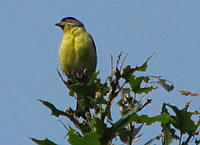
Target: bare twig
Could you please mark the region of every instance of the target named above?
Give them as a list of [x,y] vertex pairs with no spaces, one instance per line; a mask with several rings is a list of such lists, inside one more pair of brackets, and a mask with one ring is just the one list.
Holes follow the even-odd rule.
[[149,104],[151,104],[152,99],[151,101],[151,99],[147,99],[147,102],[141,107],[139,111],[143,109],[143,108]]
[[122,61],[120,68],[120,72],[121,72],[125,61],[128,55],[127,53]]
[[59,121],[67,131],[71,131],[70,130],[59,118],[58,122]]
[[181,132],[179,140],[179,145],[181,145],[182,135],[183,135],[182,132]]
[[65,81],[58,69],[57,70],[58,74],[64,84],[69,88],[69,83]]
[[114,68],[113,63],[113,56],[111,54],[111,77],[112,77],[114,73],[113,72]]
[[116,69],[117,69],[121,58],[123,52],[120,52],[120,55],[119,53],[116,65]]

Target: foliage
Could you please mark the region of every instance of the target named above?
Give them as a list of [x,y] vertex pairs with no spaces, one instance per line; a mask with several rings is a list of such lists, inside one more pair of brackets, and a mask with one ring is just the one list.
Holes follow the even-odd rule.
[[[158,135],[147,142],[146,145],[150,145],[155,140],[161,140],[163,145],[169,145],[174,139],[179,141],[179,145],[185,145],[189,143],[193,137],[193,143],[198,144],[199,141],[197,137],[199,135],[200,113],[198,111],[190,112],[188,110],[190,103],[186,103],[185,107],[181,109],[170,104],[164,103],[160,114],[152,117],[145,115],[138,115],[147,105],[150,105],[152,100],[148,99],[146,95],[155,90],[160,86],[164,88],[166,91],[170,91],[174,89],[173,84],[169,81],[158,76],[151,76],[141,75],[137,76],[136,73],[142,74],[147,70],[149,58],[140,66],[133,67],[129,66],[123,67],[124,61],[126,57],[121,61],[122,54],[119,54],[117,61],[116,66],[113,65],[113,59],[111,56],[112,70],[111,74],[104,83],[98,76],[99,72],[93,74],[89,81],[73,80],[69,80],[65,81],[61,74],[58,72],[61,79],[69,90],[69,95],[77,99],[78,107],[74,110],[70,107],[65,111],[60,110],[48,101],[38,100],[51,110],[53,116],[58,117],[63,116],[69,119],[74,124],[75,128],[69,127],[67,130],[68,142],[72,145],[111,145],[114,138],[118,137],[124,144],[131,145],[136,141],[140,140],[141,136],[139,133],[144,126],[151,125],[156,122],[161,124],[162,130]],[[118,107],[120,108],[120,115],[118,120],[112,120],[112,111],[111,107],[115,101],[113,100],[117,100]],[[43,140],[38,140],[31,138],[31,140],[40,145],[53,145],[54,143],[47,139]],[[191,119],[194,116],[199,117],[199,121],[196,122]],[[183,135],[185,135],[186,140],[183,140]],[[180,93],[188,93],[186,92],[180,91]],[[194,93],[190,93],[194,95]]]

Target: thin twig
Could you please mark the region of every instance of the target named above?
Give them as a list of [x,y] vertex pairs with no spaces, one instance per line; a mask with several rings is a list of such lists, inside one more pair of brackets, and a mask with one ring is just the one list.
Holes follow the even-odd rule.
[[[58,121],[63,125],[65,129],[69,132],[71,130],[68,128],[67,127],[60,119]],[[67,136],[67,132],[66,135],[63,137],[66,138]]]
[[58,121],[62,124],[67,131],[69,131],[69,127],[68,129],[67,126],[59,119]]
[[196,135],[198,135],[198,132],[197,134],[193,133],[195,134],[191,133],[188,137],[186,141],[185,140],[184,145],[187,145],[190,141],[190,139]]
[[119,79],[121,78],[116,78],[115,83],[112,84],[111,82],[111,90],[112,90],[109,95],[109,101],[105,109],[105,111],[102,116],[102,120],[104,120],[106,115],[107,115],[109,109],[110,109],[112,101],[118,94],[119,93],[115,93],[117,86],[119,82]]
[[62,81],[67,87],[68,89],[69,87],[69,83],[65,81],[58,69],[57,68],[57,72]]
[[[132,141],[133,139],[132,135],[134,128],[134,126],[132,122],[130,124],[130,131],[131,133],[129,137],[129,145],[132,145]],[[131,102],[130,107],[133,108],[133,104]]]
[[121,58],[123,52],[120,52],[120,55],[119,53],[116,65],[116,69],[117,69]]
[[110,109],[111,105],[112,102],[115,97],[118,96],[119,92],[122,90],[124,86],[127,82],[124,82],[117,92],[115,92],[117,84],[118,84],[119,80],[120,79],[117,79],[115,85],[114,83],[115,87],[112,87],[112,90],[109,96],[109,98],[110,98],[108,103],[105,109],[105,111],[103,115],[102,116],[102,120],[104,120],[106,115],[107,114],[109,109]]
[[123,88],[126,84],[127,82],[126,80],[122,85],[117,92],[118,95],[119,93]]
[[105,111],[102,116],[102,120],[104,120],[106,115],[107,115],[109,109],[110,109],[112,101],[117,95],[115,94],[115,90],[113,87],[112,90],[109,96],[109,101],[107,105],[106,106]]
[[138,110],[140,111],[146,106],[149,104],[151,104],[151,101],[153,100],[149,99],[148,99],[146,103],[145,101],[145,104]]
[[71,120],[75,126],[81,130],[82,131],[83,131],[78,121],[71,115],[66,112],[62,112],[62,110],[59,114],[62,116],[64,116]]
[[179,145],[181,145],[182,136],[182,132],[180,135],[179,141]]
[[114,69],[113,62],[113,56],[111,54],[111,77],[112,77],[114,73],[113,72],[113,67]]
[[120,73],[122,69],[125,61],[128,55],[127,53],[122,61],[120,68]]

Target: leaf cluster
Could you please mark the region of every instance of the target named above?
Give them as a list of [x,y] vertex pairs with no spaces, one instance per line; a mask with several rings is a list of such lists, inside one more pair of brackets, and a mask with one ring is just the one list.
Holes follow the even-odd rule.
[[[51,110],[53,116],[58,117],[63,116],[69,119],[74,124],[75,128],[69,127],[67,130],[68,142],[73,145],[111,145],[114,138],[118,137],[124,143],[130,145],[141,138],[140,131],[146,125],[152,125],[153,123],[160,122],[163,131],[156,137],[148,141],[145,145],[150,145],[153,141],[162,139],[162,145],[169,145],[174,139],[178,139],[180,144],[184,145],[189,143],[191,139],[199,134],[199,122],[195,123],[191,118],[194,114],[199,116],[199,112],[188,112],[189,105],[186,105],[183,109],[179,109],[175,106],[168,104],[163,104],[163,108],[160,114],[152,117],[145,115],[137,114],[147,106],[151,104],[152,99],[147,99],[146,95],[155,90],[160,86],[164,88],[166,91],[170,91],[174,89],[173,84],[169,81],[158,76],[136,75],[138,73],[142,73],[146,72],[148,66],[148,62],[151,57],[148,58],[142,65],[134,67],[128,66],[123,67],[126,56],[122,60],[122,53],[118,57],[115,67],[113,64],[113,59],[111,56],[111,75],[107,77],[106,81],[103,82],[98,76],[99,72],[93,74],[91,78],[87,81],[75,80],[65,80],[62,75],[58,72],[61,79],[69,91],[69,96],[74,97],[77,101],[78,107],[73,110],[70,106],[64,111],[58,109],[48,101],[38,100]],[[113,102],[117,102],[117,104],[120,109],[120,115],[117,121],[112,119],[112,108]],[[35,143],[42,145],[50,145],[56,144],[47,139],[43,140],[38,140],[31,138]],[[187,134],[188,138],[184,141],[182,141],[182,135]],[[175,114],[174,116],[168,112],[170,108]],[[181,132],[179,136],[175,133],[178,131]]]

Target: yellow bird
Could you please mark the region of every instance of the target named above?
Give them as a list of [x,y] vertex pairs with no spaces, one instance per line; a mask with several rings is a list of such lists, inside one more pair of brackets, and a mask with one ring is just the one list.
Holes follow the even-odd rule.
[[79,75],[85,74],[89,77],[95,72],[97,63],[97,57],[95,44],[91,36],[86,30],[83,23],[76,19],[72,17],[67,17],[62,19],[59,23],[55,24],[56,26],[60,27],[63,31],[64,33],[62,42],[60,47],[59,56],[60,65],[62,70],[66,76],[70,79],[74,79],[74,77],[81,76]]

